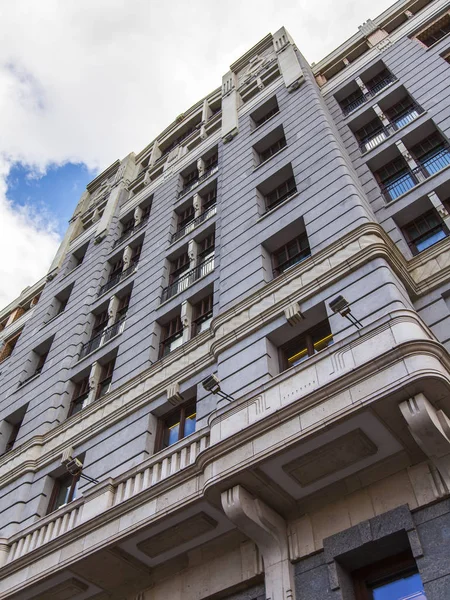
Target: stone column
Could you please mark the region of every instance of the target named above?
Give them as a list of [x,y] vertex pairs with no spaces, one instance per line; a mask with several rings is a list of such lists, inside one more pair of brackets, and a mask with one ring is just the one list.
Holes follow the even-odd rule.
[[405,146],[401,140],[394,143],[401,153],[411,170],[416,169],[415,173],[419,181],[424,181],[426,178],[424,174],[420,171],[418,163],[414,159],[411,155],[409,151]]
[[132,250],[131,246],[127,246],[124,248],[123,255],[123,270],[125,270],[130,267],[131,264]]
[[277,57],[280,71],[284,81],[285,85],[289,92],[296,90],[304,81],[304,75],[298,58],[296,53],[296,49],[293,40],[285,28],[283,27],[273,35],[273,44]]
[[162,152],[157,141],[155,141],[152,148],[149,160],[149,167],[152,167],[155,163],[161,156]]
[[141,220],[142,222],[143,209],[139,206],[137,206],[134,211],[134,217],[135,227],[140,224]]
[[118,297],[114,295],[115,296],[112,296],[109,302],[108,309],[108,318],[107,327],[108,327],[112,326],[115,322],[116,321],[117,313],[120,301]]
[[255,498],[242,486],[238,485],[221,493],[222,506],[227,516],[239,529],[255,542],[263,558],[265,578],[266,598],[272,600],[294,600],[294,588],[293,569],[289,557],[287,530],[286,522],[281,516],[259,499]]
[[368,95],[369,93],[369,91],[364,83],[360,77],[356,77],[355,80],[357,84],[361,90],[364,95]]
[[91,367],[89,378],[89,385],[90,389],[87,401],[87,405],[91,404],[95,399],[98,384],[99,384],[102,366],[98,362],[94,362]]
[[196,218],[200,215],[202,211],[201,201],[200,194],[196,193],[193,198],[194,216],[194,218]]
[[190,340],[192,336],[193,312],[193,306],[187,301],[183,301],[181,308],[181,319],[183,326],[183,343],[184,343]]
[[373,104],[373,108],[375,112],[379,118],[381,120],[384,127],[388,127],[391,125],[390,122],[378,104]]
[[239,133],[238,122],[238,110],[241,100],[237,90],[237,78],[236,74],[230,71],[222,77],[222,128],[221,133],[224,144],[230,141]]
[[439,215],[444,222],[448,229],[450,230],[450,215],[445,207],[442,203],[440,199],[434,191],[433,191],[428,194],[428,197],[437,211]]
[[190,269],[192,269],[196,267],[198,256],[198,244],[194,241],[196,240],[190,240],[188,244],[188,254],[190,261]]

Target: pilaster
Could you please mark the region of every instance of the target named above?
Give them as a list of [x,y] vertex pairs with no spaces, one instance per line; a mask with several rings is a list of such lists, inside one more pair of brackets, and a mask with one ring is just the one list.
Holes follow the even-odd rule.
[[277,57],[280,71],[284,81],[285,85],[289,92],[296,90],[304,81],[304,75],[298,58],[295,50],[295,46],[291,37],[283,26],[273,36],[273,44]]

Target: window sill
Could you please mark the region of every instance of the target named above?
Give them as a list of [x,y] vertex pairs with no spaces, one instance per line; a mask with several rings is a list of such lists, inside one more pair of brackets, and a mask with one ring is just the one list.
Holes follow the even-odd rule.
[[268,123],[273,119],[280,114],[281,111],[279,109],[278,112],[274,114],[268,119],[263,123],[250,131],[250,134],[253,134],[259,131],[260,130]]
[[42,328],[42,329],[46,327],[48,325],[57,320],[60,315],[64,313],[64,311],[61,312],[57,314],[47,321],[43,323]]
[[288,148],[288,145],[286,145],[270,157],[264,161],[260,163],[254,167],[253,172],[255,172],[262,167],[266,165],[273,159],[280,154],[287,148]]
[[298,196],[301,192],[297,191],[282,202],[272,209],[267,211],[263,214],[257,219],[256,223],[258,223],[264,219],[275,213],[280,207],[284,206]]
[[68,277],[72,274],[78,269],[82,266],[83,263],[81,263],[77,265],[62,277],[62,281],[63,280]]
[[425,180],[418,183],[414,186],[393,200],[387,201],[380,189],[380,193],[385,203],[384,209],[385,208],[389,207],[403,199],[409,194],[416,191],[419,188],[443,173],[450,170],[450,165],[448,165],[436,173],[426,178]]
[[26,379],[21,382],[19,382],[18,387],[16,391],[23,389],[25,387],[31,382],[35,380],[39,377],[41,373],[37,373]]

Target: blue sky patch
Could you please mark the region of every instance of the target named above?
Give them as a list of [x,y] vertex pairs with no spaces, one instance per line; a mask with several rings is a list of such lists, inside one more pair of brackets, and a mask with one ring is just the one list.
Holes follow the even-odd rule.
[[89,170],[83,163],[67,163],[61,166],[52,166],[47,169],[45,175],[41,176],[33,170],[17,162],[11,169],[7,181],[8,188],[7,197],[17,206],[29,205],[37,212],[45,213],[45,219],[56,220],[58,233],[63,235],[77,203],[87,184],[96,176],[96,172]]

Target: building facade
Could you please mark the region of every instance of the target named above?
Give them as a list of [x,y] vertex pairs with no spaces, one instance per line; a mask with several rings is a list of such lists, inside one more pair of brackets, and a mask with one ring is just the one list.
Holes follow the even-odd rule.
[[271,600],[450,599],[450,27],[450,1],[401,0],[316,65],[309,65],[285,28],[268,35],[232,65],[217,89],[180,116],[143,151],[116,162],[89,184],[78,205],[48,275],[0,313],[0,599],[31,600]]

